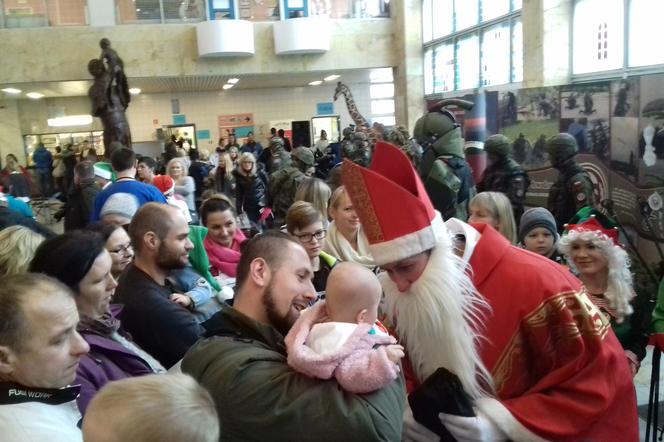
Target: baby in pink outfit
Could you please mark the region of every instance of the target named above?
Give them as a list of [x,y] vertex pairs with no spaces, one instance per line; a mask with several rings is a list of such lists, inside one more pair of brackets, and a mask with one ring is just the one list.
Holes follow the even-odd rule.
[[396,340],[388,334],[377,320],[377,313],[382,291],[379,281],[373,273],[363,266],[353,263],[338,263],[328,277],[326,288],[326,299],[303,311],[285,339],[289,365],[297,371],[314,378],[325,379],[335,378],[344,390],[354,393],[367,393],[381,388],[397,378],[399,371],[398,362],[404,355],[402,346],[396,344]]

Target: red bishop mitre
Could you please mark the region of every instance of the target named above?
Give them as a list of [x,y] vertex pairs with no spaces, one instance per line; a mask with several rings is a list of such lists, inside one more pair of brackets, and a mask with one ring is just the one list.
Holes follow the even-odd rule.
[[376,145],[371,164],[370,169],[364,168],[348,160],[344,160],[342,172],[343,183],[362,224],[363,230],[368,240],[371,252],[377,265],[383,265],[404,259],[433,248],[444,238],[447,232],[440,214],[435,210],[417,173],[407,156],[398,148],[388,143],[379,141]]

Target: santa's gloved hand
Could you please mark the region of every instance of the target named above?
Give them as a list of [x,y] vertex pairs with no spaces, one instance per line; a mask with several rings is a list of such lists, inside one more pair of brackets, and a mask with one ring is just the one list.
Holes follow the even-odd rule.
[[440,438],[437,434],[432,432],[426,427],[416,421],[412,413],[410,406],[407,403],[403,416],[402,442],[439,442]]
[[506,435],[489,419],[480,411],[475,408],[476,416],[472,417],[466,417],[442,413],[438,414],[441,422],[452,435],[460,442],[500,442],[508,440]]

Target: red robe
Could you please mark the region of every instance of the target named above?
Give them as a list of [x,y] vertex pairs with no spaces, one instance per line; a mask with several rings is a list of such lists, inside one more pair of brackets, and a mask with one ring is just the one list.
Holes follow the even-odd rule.
[[472,226],[482,234],[470,258],[475,286],[490,304],[492,311],[487,314],[481,334],[488,339],[480,340],[480,355],[495,382],[497,399],[481,399],[477,404],[514,440],[532,440],[533,435],[551,441],[571,441],[626,442],[638,440],[638,423],[636,399],[632,378],[623,350],[606,319],[581,290],[581,283],[563,267],[546,258],[510,245],[508,241],[492,228],[482,224]]

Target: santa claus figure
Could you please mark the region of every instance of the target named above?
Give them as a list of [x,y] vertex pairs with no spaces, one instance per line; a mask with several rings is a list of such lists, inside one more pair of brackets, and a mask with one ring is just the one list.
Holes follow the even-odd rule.
[[[638,441],[638,425],[635,394],[631,376],[623,351],[606,319],[584,293],[578,280],[561,266],[543,257],[512,246],[497,232],[485,224],[469,225],[455,219],[443,223],[439,213],[434,210],[421,181],[405,155],[397,147],[378,142],[370,170],[346,161],[343,166],[343,182],[360,219],[376,263],[386,270],[381,281],[387,298],[388,315],[408,353],[417,382],[422,384],[441,367],[456,375],[472,402],[475,416],[469,417],[440,413],[438,418],[448,432],[459,441]],[[408,408],[404,417],[404,440],[437,440],[438,436],[416,421]]]

